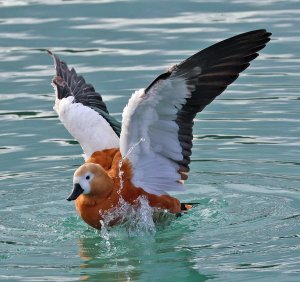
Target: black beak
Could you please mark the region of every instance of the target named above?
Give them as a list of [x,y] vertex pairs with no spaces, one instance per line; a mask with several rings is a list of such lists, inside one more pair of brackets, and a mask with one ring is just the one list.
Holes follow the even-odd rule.
[[68,197],[67,200],[69,201],[76,200],[83,192],[84,191],[80,185],[81,184],[76,183],[76,185],[75,183],[73,189],[71,193]]

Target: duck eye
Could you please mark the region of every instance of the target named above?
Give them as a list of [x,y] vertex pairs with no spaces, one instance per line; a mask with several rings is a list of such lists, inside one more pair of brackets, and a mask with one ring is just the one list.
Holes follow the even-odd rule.
[[90,176],[88,174],[86,177],[86,180],[89,180],[90,178]]

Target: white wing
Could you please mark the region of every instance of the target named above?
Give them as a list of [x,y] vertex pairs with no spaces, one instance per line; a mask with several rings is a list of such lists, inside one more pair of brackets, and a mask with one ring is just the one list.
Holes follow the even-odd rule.
[[69,96],[60,100],[56,100],[54,108],[57,113],[60,120],[64,125],[71,135],[78,141],[84,152],[87,158],[91,156],[94,152],[119,147],[119,138],[110,125],[105,119],[94,110],[80,103],[74,103],[74,97]]
[[193,120],[196,114],[201,111],[219,95],[238,77],[240,73],[248,67],[250,62],[258,56],[257,52],[262,49],[269,40],[271,34],[263,30],[257,30],[233,37],[211,46],[199,52],[155,79],[147,89],[138,91],[133,94],[127,106],[124,110],[120,142],[120,149],[123,157],[128,158],[133,168],[133,182],[135,186],[143,188],[147,192],[157,194],[165,194],[170,190],[176,190],[181,187],[180,180],[186,180],[189,167],[193,136],[192,132]]
[[66,63],[62,61],[55,55],[49,52],[53,57],[56,69],[56,74],[52,82],[56,93],[56,97],[54,109],[57,113],[61,121],[70,133],[80,144],[87,157],[96,151],[119,147],[119,137],[121,126],[120,122],[116,120],[109,114],[106,106],[102,99],[101,95],[97,93],[92,85],[86,83],[83,77],[78,75],[74,69],[69,69]]
[[134,93],[131,98],[123,113],[123,121],[120,140],[120,147],[122,156],[126,156],[130,161],[133,166],[133,182],[137,187],[141,187],[149,193],[164,194],[169,190],[176,190],[181,186],[179,182],[181,178],[178,172],[180,166],[178,162],[182,160],[182,149],[178,140],[178,132],[179,128],[175,121],[177,112],[185,102],[185,98],[189,97],[190,94],[183,79],[169,79],[167,80],[161,80],[146,93],[143,89]]

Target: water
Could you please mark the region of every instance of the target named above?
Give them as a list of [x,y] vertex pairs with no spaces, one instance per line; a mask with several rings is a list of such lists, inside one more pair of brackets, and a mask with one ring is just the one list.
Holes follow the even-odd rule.
[[[300,257],[300,238],[299,155],[300,151],[299,80],[299,30],[300,0],[283,1],[271,0],[249,1],[240,0],[222,1],[125,1],[1,0],[0,5],[0,182],[0,281],[220,281],[299,281]],[[273,39],[249,69],[221,96],[196,118],[193,158],[187,192],[176,194],[181,200],[196,201],[202,203],[183,217],[153,227],[150,231],[137,228],[129,236],[127,227],[122,226],[100,233],[88,228],[76,215],[73,205],[65,200],[70,191],[73,172],[83,161],[80,148],[59,122],[53,110],[54,96],[50,82],[54,72],[51,59],[44,50],[49,49],[67,61],[102,93],[110,110],[120,120],[123,107],[134,90],[146,86],[165,69],[208,45],[239,33],[258,28],[266,28],[273,33]]]

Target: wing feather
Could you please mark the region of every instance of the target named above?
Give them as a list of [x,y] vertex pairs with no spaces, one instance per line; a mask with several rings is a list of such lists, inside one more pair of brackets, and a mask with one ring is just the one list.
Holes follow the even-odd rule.
[[[193,121],[197,113],[200,112],[228,87],[227,86],[236,80],[241,72],[245,70],[258,55],[258,51],[264,48],[270,40],[270,33],[265,30],[255,30],[232,37],[211,46],[197,53],[173,68],[170,78],[184,78],[187,84],[192,86],[191,97],[186,100],[186,102],[177,114],[176,122],[179,126],[178,139],[182,147],[185,147],[184,143],[193,138]],[[183,159],[180,163],[183,170],[189,171],[190,158],[192,146],[186,148],[182,153]],[[200,71],[197,75],[194,75],[195,69]]]
[[120,136],[121,127],[121,123],[109,114],[108,110],[100,94],[94,89],[93,85],[86,83],[85,79],[81,76],[77,74],[74,68],[69,69],[67,64],[63,61],[60,60],[58,56],[49,51],[48,51],[54,60],[56,70],[56,74],[53,79],[53,83],[56,88],[57,96],[58,99],[61,100],[70,96],[74,98],[72,103],[79,103],[92,109],[96,111],[100,115],[107,121],[118,136]]
[[91,156],[96,151],[119,147],[119,137],[121,129],[121,123],[112,117],[109,113],[105,104],[102,99],[101,95],[95,91],[94,87],[90,84],[86,83],[84,78],[76,73],[74,68],[69,69],[66,63],[62,61],[55,55],[49,51],[49,54],[52,55],[55,63],[56,73],[52,81],[56,94],[55,109],[58,114],[59,118],[69,132],[80,144],[87,157]]
[[257,52],[265,47],[270,38],[271,33],[261,30],[256,30],[224,40],[197,53],[181,63],[172,67],[169,71],[157,77],[146,89],[135,92],[124,109],[122,129],[120,139],[120,147],[122,156],[128,158],[133,167],[133,183],[138,187],[143,187],[148,193],[164,194],[168,191],[180,189],[180,181],[187,179],[192,151],[193,128],[194,120],[197,113],[201,111],[219,95],[249,66],[251,61],[258,56]]

